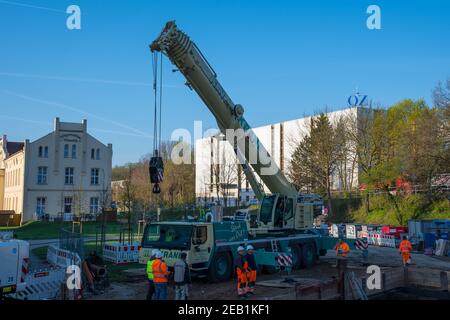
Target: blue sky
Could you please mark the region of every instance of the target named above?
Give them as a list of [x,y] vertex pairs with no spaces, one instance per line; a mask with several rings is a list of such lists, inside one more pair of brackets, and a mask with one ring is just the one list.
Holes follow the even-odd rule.
[[[347,97],[358,89],[379,105],[388,106],[404,98],[424,98],[431,104],[431,91],[438,81],[450,78],[450,1],[362,0],[322,1],[249,1],[226,0],[219,1],[183,0],[162,1],[12,0],[0,0],[0,133],[6,133],[11,140],[36,139],[52,130],[53,117],[59,116],[62,121],[80,122],[84,118],[88,118],[88,130],[104,143],[114,143],[114,165],[137,160],[152,149],[152,116],[153,104],[151,55],[147,46],[160,32],[166,21],[173,19],[196,42],[216,71],[222,84],[234,101],[245,106],[247,121],[254,127],[300,117],[325,109],[334,110],[347,107]],[[164,90],[163,139],[168,139],[173,129],[184,128],[193,131],[193,120],[203,120],[203,130],[216,127],[215,120],[194,92],[187,89],[180,73],[173,73],[165,59]],[[82,29],[69,31],[66,27],[66,8],[73,3],[81,7],[82,14]],[[382,30],[368,30],[366,26],[366,9],[371,4],[379,4],[382,14]]]

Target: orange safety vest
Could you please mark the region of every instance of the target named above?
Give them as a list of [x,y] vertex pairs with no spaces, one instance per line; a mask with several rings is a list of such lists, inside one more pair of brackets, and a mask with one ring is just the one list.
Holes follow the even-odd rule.
[[163,261],[160,259],[158,259],[153,262],[152,266],[153,272],[153,282],[156,283],[167,283],[168,281],[168,276],[169,274],[167,270],[167,264]]
[[[336,255],[340,255],[347,256],[350,250],[350,249],[347,243],[344,242],[340,244],[338,242],[336,245]],[[342,251],[340,254],[339,251]]]
[[403,253],[404,252],[408,252],[408,253],[412,250],[412,246],[410,242],[411,241],[406,240],[402,240],[404,241],[401,241],[399,247],[399,251]]

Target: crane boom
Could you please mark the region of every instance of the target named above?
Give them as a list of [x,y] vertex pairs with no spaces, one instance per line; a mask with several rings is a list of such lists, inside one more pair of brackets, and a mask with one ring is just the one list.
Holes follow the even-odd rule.
[[[228,130],[241,130],[245,133],[245,137],[237,137],[231,141],[237,156],[243,166],[244,171],[248,180],[256,194],[264,194],[264,190],[257,190],[260,188],[246,166],[250,164],[256,173],[272,193],[279,193],[292,196],[297,195],[297,191],[284,175],[272,159],[243,116],[243,109],[241,105],[235,105],[217,79],[217,75],[211,66],[196,45],[185,33],[178,29],[174,21],[169,21],[160,35],[150,46],[152,52],[156,51],[163,52],[187,79],[187,84],[194,89],[215,117],[220,130],[225,136]],[[245,158],[244,164],[241,162]]]

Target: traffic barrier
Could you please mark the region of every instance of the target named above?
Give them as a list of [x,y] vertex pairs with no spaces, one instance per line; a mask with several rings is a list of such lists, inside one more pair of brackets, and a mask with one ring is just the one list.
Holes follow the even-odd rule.
[[367,231],[359,231],[358,234],[357,238],[368,238],[369,234]]
[[47,261],[53,266],[57,266],[63,268],[65,268],[71,265],[76,265],[81,267],[81,259],[77,253],[62,249],[55,245],[49,245],[47,252]]
[[370,245],[389,247],[395,248],[396,246],[395,240],[395,236],[387,235],[383,235],[379,233],[371,232],[369,232],[368,243]]
[[278,266],[282,266],[286,267],[291,266],[293,265],[292,260],[292,255],[290,254],[286,254],[282,253],[278,255],[276,259],[277,260]]
[[103,257],[105,260],[113,262],[115,264],[123,264],[137,262],[139,261],[139,251],[141,248],[140,243],[134,242],[136,243],[128,244],[117,243],[109,244],[105,244],[103,247]]
[[49,268],[33,271],[32,273],[28,273],[25,277],[25,281],[26,285],[24,289],[12,295],[15,299],[24,300],[34,300],[55,299],[59,293],[61,285],[65,279],[65,269],[58,267]]

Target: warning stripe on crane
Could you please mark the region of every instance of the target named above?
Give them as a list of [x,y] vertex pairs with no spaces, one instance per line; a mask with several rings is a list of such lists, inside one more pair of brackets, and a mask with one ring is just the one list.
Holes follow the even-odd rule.
[[360,250],[368,250],[368,242],[367,238],[357,238],[355,242],[355,247]]
[[282,253],[278,255],[276,259],[279,266],[292,266],[292,255],[288,254],[284,254]]
[[21,275],[21,283],[25,282],[25,278],[29,271],[29,258],[24,258],[22,262]]

